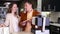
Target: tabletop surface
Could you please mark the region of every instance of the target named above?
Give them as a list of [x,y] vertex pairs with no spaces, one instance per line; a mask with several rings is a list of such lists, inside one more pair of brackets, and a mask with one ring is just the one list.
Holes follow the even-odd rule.
[[34,34],[30,32],[13,32],[15,33],[11,33],[14,34]]
[[56,23],[51,23],[49,24],[55,26],[60,27],[60,24]]

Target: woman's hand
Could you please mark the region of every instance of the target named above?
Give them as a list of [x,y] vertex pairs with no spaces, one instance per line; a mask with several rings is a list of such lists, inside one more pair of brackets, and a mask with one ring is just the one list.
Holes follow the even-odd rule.
[[0,26],[1,28],[1,23]]
[[0,27],[3,27],[2,23],[1,25],[0,23]]
[[4,24],[0,24],[0,27],[5,27],[5,25]]

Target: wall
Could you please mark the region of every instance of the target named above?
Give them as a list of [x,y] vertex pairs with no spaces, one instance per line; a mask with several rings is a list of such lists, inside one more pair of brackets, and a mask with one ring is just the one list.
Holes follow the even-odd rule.
[[60,18],[60,12],[51,12],[50,17],[50,21],[57,22],[58,18],[59,16]]
[[41,11],[42,7],[41,9],[42,5],[41,7],[42,3],[42,0],[37,0],[37,10],[40,11]]

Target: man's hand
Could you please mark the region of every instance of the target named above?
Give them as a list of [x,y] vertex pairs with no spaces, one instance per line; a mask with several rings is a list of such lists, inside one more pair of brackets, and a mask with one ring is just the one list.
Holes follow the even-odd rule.
[[22,22],[20,22],[20,25],[25,26],[27,22],[31,22],[31,20],[26,20]]

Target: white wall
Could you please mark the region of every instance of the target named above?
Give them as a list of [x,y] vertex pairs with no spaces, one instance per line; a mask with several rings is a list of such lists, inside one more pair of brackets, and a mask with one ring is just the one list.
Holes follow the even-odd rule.
[[37,10],[40,11],[41,11],[42,4],[42,0],[37,0]]
[[50,21],[57,22],[58,18],[59,16],[60,18],[60,12],[51,12],[50,19]]

